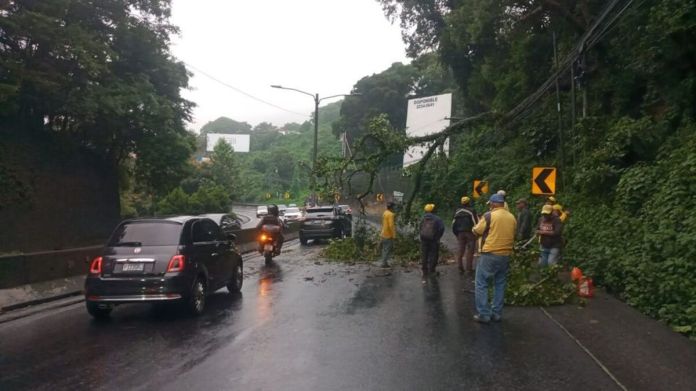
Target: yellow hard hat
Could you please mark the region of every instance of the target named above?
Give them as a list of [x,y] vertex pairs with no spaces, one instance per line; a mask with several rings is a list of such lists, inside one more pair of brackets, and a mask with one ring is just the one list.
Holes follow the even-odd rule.
[[424,207],[424,211],[427,212],[432,212],[434,210],[435,206],[434,204],[426,204]]
[[460,199],[461,204],[466,204],[470,202],[470,198],[468,196],[465,196],[461,197],[461,201]]
[[552,207],[553,211],[554,210],[562,211],[563,209],[563,207],[562,206],[558,204],[554,204]]
[[551,214],[553,211],[553,207],[550,205],[545,205],[542,207],[541,214],[544,215]]
[[550,196],[546,199],[549,201],[555,203],[557,202],[554,196]]

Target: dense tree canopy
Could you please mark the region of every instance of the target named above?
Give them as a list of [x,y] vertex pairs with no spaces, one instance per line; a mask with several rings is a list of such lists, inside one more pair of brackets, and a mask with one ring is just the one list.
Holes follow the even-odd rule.
[[[164,192],[186,172],[179,169],[192,151],[192,139],[183,126],[189,117],[192,104],[181,97],[180,91],[188,85],[188,75],[184,65],[173,58],[169,51],[170,35],[177,31],[168,21],[170,13],[170,0],[108,0],[96,2],[83,0],[13,0],[0,3],[0,125],[6,130],[40,136],[50,133],[95,152],[114,164],[122,163],[131,156],[135,156],[135,172],[153,192]],[[157,145],[173,145],[167,149],[158,148],[159,153],[153,153]]]
[[216,119],[216,120],[208,122],[201,128],[199,134],[204,135],[211,133],[234,134],[247,134],[251,132],[252,126],[245,122],[239,122],[224,116]]
[[[414,180],[422,190],[417,199],[445,207],[454,207],[461,194],[470,194],[473,179],[488,179],[493,189],[505,189],[511,197],[530,197],[530,171],[533,166],[559,167],[558,198],[574,212],[564,231],[569,240],[565,260],[581,267],[642,311],[668,322],[678,331],[696,336],[696,286],[683,282],[696,279],[693,266],[696,244],[696,197],[689,196],[696,187],[696,148],[696,40],[696,3],[673,0],[619,1],[580,0],[488,1],[484,0],[378,0],[388,17],[400,21],[407,50],[415,65],[425,57],[436,56],[442,68],[449,70],[456,84],[454,107],[456,115],[473,119],[435,137],[441,142],[447,134],[460,137],[449,157],[438,155],[416,168],[424,172]],[[385,140],[375,154],[360,156],[352,163],[372,174],[387,157],[389,148],[399,154],[407,143],[422,141],[389,136],[389,132],[400,134],[400,112],[381,102],[361,105],[352,97],[343,108],[339,131],[358,129],[368,138]],[[370,79],[370,89],[379,89],[380,81],[395,70],[391,69],[355,84],[357,90]],[[325,163],[327,177],[346,171],[351,165]],[[401,79],[419,78],[423,67]],[[533,207],[542,204],[542,198],[531,197]],[[409,88],[388,90],[413,93]],[[447,82],[434,90],[446,91]],[[374,118],[366,129],[365,118]],[[382,116],[375,111],[388,114],[389,122]]]

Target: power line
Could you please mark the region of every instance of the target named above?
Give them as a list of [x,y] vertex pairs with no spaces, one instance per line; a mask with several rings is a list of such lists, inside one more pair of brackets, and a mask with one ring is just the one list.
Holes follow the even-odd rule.
[[257,97],[238,88],[217,78],[202,70],[194,66],[189,63],[184,62],[184,64],[197,72],[218,83],[224,86],[233,90],[238,93],[258,102],[265,104],[280,110],[306,118],[308,117],[308,115],[293,111],[277,105]]
[[606,6],[600,15],[582,37],[576,45],[564,59],[560,65],[552,75],[544,82],[540,88],[526,98],[506,114],[509,119],[508,126],[510,126],[526,116],[532,106],[536,104],[561,75],[568,71],[568,70],[580,56],[585,51],[596,44],[603,36],[609,26],[615,22],[634,0],[629,0],[628,2],[609,23],[599,33],[595,34],[595,30],[600,26],[618,4],[620,0],[614,0]]
[[[616,22],[632,4],[635,0],[629,0],[624,7],[620,10],[618,12],[607,24],[601,32],[597,34],[597,38],[588,43],[588,48],[592,47],[601,40],[617,26]],[[638,3],[634,9],[640,8],[647,0],[643,0],[639,4]]]

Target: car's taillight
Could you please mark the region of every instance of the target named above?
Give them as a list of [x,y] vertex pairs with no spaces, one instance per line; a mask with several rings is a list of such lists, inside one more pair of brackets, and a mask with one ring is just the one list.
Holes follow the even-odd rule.
[[90,266],[90,274],[97,275],[101,274],[102,270],[102,267],[103,257],[100,256],[93,259]]
[[183,270],[184,269],[185,261],[185,256],[183,255],[174,255],[170,260],[167,268],[167,272],[179,272]]

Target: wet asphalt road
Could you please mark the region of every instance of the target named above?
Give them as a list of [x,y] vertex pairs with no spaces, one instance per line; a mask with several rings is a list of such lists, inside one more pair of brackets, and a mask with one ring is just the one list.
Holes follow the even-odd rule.
[[124,389],[211,390],[447,390],[451,389],[512,390],[614,390],[619,388],[590,358],[537,308],[508,308],[501,324],[482,325],[472,322],[473,298],[471,282],[450,267],[443,267],[441,277],[423,286],[417,273],[397,268],[390,275],[366,265],[337,265],[318,260],[320,245],[301,247],[295,242],[287,246],[274,267],[264,268],[259,257],[245,260],[246,279],[241,295],[232,295],[222,290],[210,297],[206,313],[198,318],[186,318],[172,311],[156,311],[142,304],[116,308],[109,322],[95,322],[87,314],[80,303],[0,325],[0,390]]

